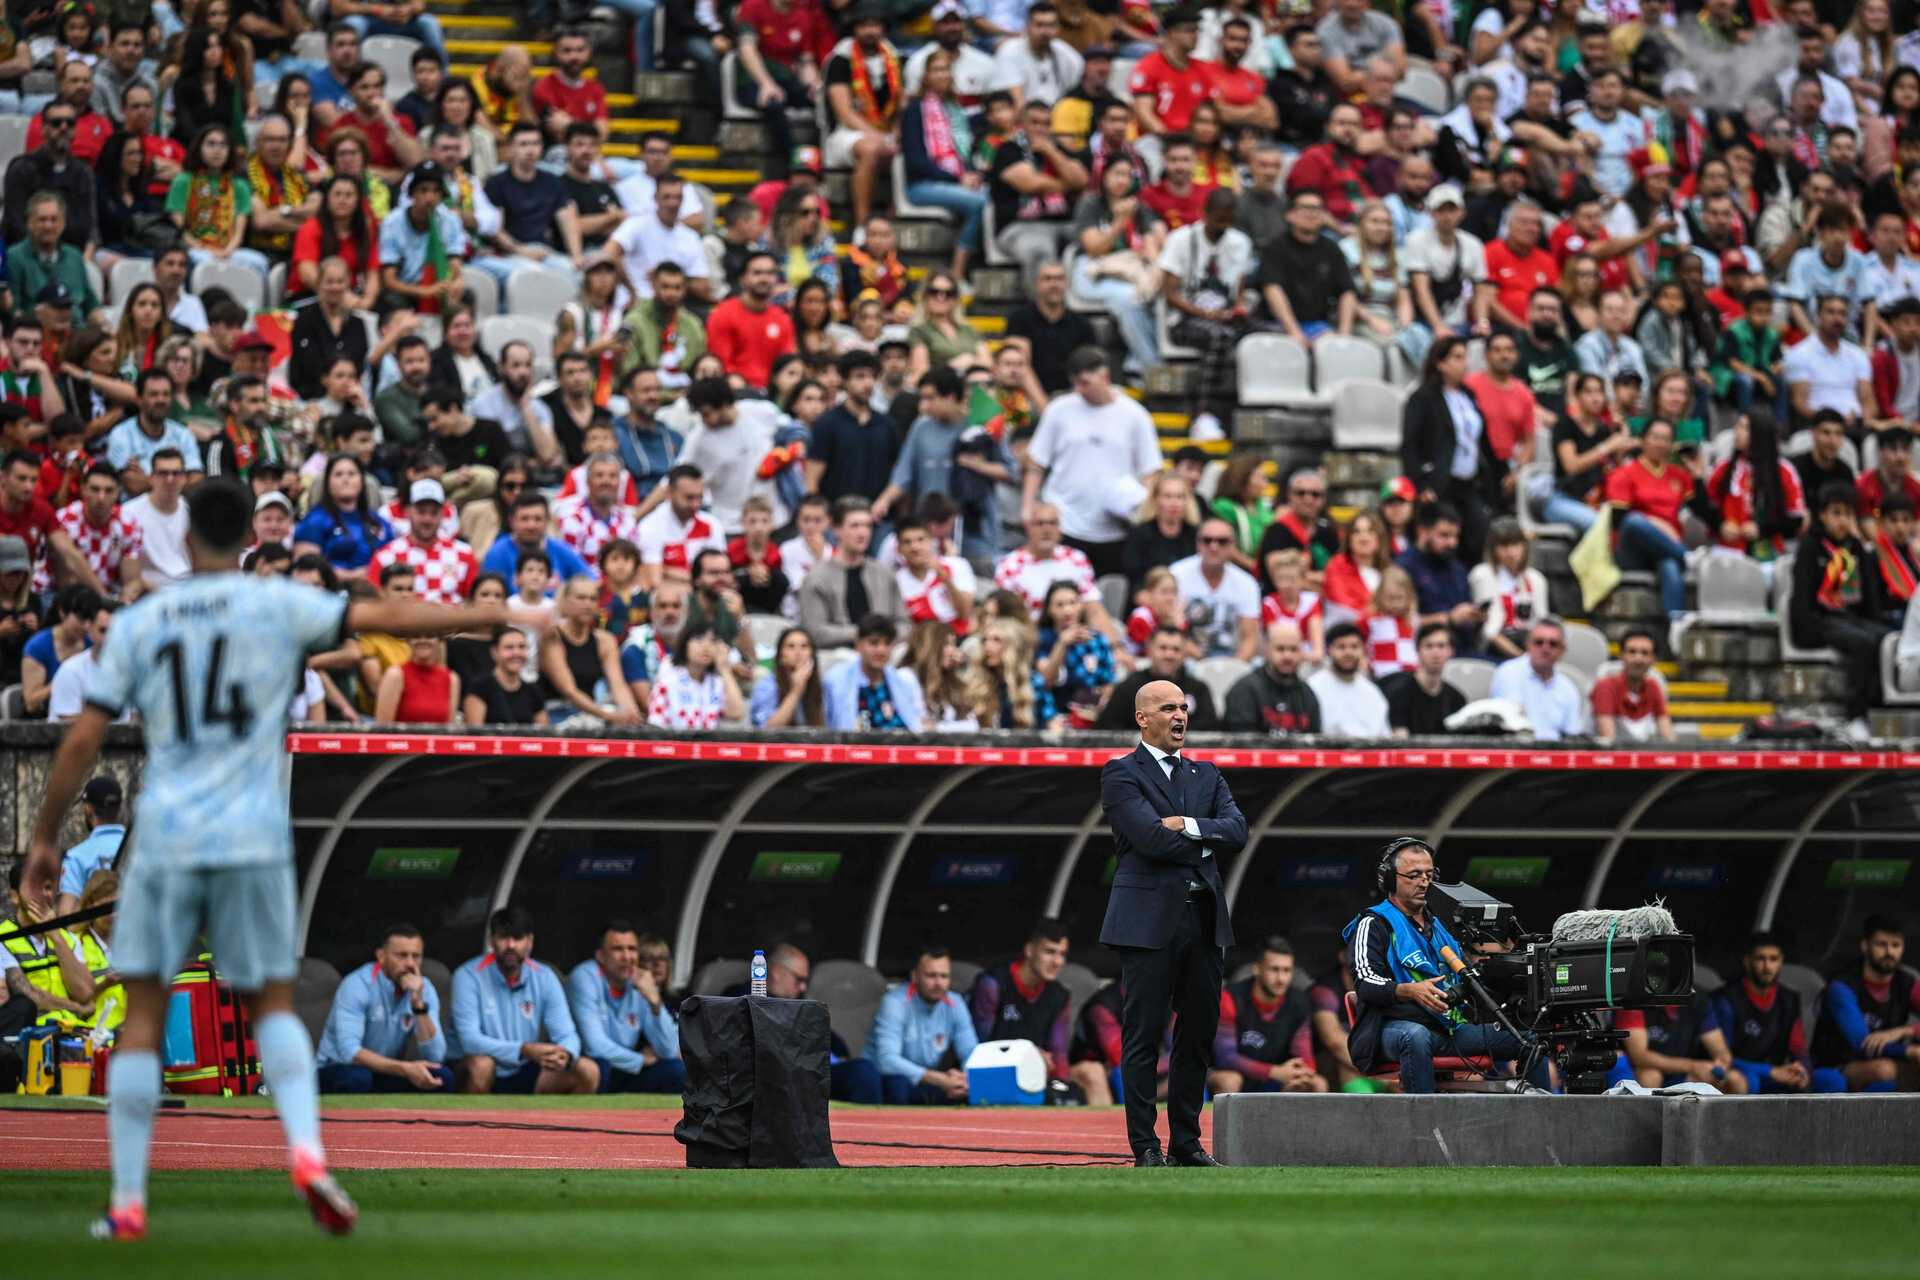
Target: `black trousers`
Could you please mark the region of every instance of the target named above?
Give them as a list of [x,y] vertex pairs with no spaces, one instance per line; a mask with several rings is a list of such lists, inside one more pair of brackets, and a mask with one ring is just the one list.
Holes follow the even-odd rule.
[[1218,1019],[1224,966],[1224,950],[1214,944],[1216,900],[1210,890],[1191,897],[1171,939],[1161,948],[1122,948],[1123,1014],[1123,1088],[1129,1144],[1135,1154],[1160,1146],[1156,1132],[1157,1063],[1170,1015],[1177,1015],[1167,1089],[1170,1152],[1187,1153],[1200,1147],[1200,1114]]
[[1824,643],[1840,652],[1849,683],[1849,690],[1846,714],[1851,718],[1864,718],[1880,698],[1879,651],[1889,628],[1878,622],[1850,615],[1822,613],[1817,620],[1817,630]]
[[1125,544],[1124,540],[1109,542],[1091,542],[1064,536],[1062,540],[1066,545],[1086,554],[1096,576],[1123,573],[1122,556]]

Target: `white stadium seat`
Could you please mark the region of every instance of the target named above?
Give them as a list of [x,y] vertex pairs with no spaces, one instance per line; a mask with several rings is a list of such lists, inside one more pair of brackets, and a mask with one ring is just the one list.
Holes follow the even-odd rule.
[[[507,279],[505,293],[508,314],[515,319],[533,319],[555,326],[559,312],[579,295],[579,286],[572,278],[534,266],[524,266],[514,270]],[[551,341],[544,354],[551,355]]]
[[1313,347],[1314,387],[1325,394],[1338,384],[1349,379],[1363,378],[1383,381],[1387,373],[1383,348],[1378,344],[1362,338],[1329,334],[1318,339]]
[[1332,439],[1334,449],[1397,452],[1403,437],[1402,419],[1405,402],[1400,390],[1378,379],[1360,377],[1343,381],[1332,387]]
[[239,304],[253,314],[264,308],[266,297],[266,282],[264,276],[248,267],[236,263],[207,259],[193,269],[189,287],[194,294],[202,294],[211,288],[218,287],[227,290]]
[[1257,333],[1243,338],[1235,350],[1241,404],[1251,406],[1313,406],[1325,403],[1325,398],[1313,390],[1311,357],[1306,347],[1288,335]]

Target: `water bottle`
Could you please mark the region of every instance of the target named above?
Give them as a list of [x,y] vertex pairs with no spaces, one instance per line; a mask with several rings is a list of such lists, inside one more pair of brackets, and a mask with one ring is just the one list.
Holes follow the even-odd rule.
[[756,949],[753,954],[750,969],[750,994],[755,997],[765,997],[767,993],[768,964],[763,950]]

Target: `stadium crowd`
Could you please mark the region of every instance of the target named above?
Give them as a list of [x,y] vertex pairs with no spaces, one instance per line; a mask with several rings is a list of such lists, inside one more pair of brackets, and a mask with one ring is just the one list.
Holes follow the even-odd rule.
[[[525,908],[508,906],[488,918],[489,949],[432,978],[420,929],[400,922],[383,929],[369,961],[312,996],[327,1007],[315,1034],[322,1091],[344,1093],[452,1090],[504,1093],[680,1092],[685,1080],[677,1011],[689,992],[670,987],[672,952],[667,940],[623,918],[605,920],[592,953],[566,968],[536,957],[536,922]],[[1735,1093],[1850,1092],[1920,1089],[1920,981],[1904,962],[1904,929],[1896,919],[1873,915],[1864,921],[1857,960],[1840,965],[1814,992],[1782,981],[1787,954],[1777,934],[1755,934],[1744,949],[1741,977],[1676,1007],[1616,1012],[1613,1026],[1628,1033],[1613,1076],[1654,1087],[1692,1079]],[[1123,988],[1084,971],[1063,983],[1071,941],[1061,920],[1037,920],[1017,955],[962,970],[946,946],[922,945],[905,980],[870,998],[817,992],[813,998],[850,999],[867,1029],[857,1052],[836,1033],[831,1046],[831,1094],[845,1101],[937,1104],[966,1101],[966,1060],[978,1042],[1013,1039],[1038,1045],[1061,1097],[1101,1106],[1120,1098]],[[1288,940],[1269,936],[1250,948],[1222,992],[1208,1083],[1211,1092],[1367,1090],[1402,1086],[1389,1063],[1369,1077],[1356,1068],[1346,1035],[1367,995],[1356,991],[1355,961],[1342,941],[1314,983],[1300,970]],[[112,965],[112,915],[81,926],[8,941],[0,955],[6,986],[0,1037],[41,1022],[76,1032],[112,1031],[126,1013]],[[88,836],[66,852],[60,887],[62,910],[111,901],[120,889],[114,862],[125,834],[120,784],[103,775],[84,790]],[[801,946],[783,942],[768,949],[768,994],[777,998],[808,997],[813,964]],[[703,994],[745,994],[746,983],[708,982],[703,970],[694,979]],[[10,880],[12,920],[31,921],[16,868]],[[1431,1016],[1407,1003],[1388,1015],[1419,1020]]]
[[[587,716],[618,724],[895,730],[1125,727],[1130,682],[1214,663],[1189,684],[1196,727],[1366,737],[1437,732],[1469,699],[1444,676],[1453,658],[1498,662],[1488,691],[1521,707],[1535,736],[1671,737],[1654,631],[1625,636],[1620,670],[1569,673],[1545,578],[1530,563],[1535,521],[1566,526],[1622,569],[1650,573],[1669,616],[1685,612],[1688,576],[1714,556],[1791,569],[1794,640],[1842,655],[1853,732],[1879,694],[1878,657],[1917,581],[1911,427],[1920,408],[1920,184],[1920,48],[1891,32],[1883,0],[1818,10],[1807,0],[1670,11],[1666,0],[1412,8],[1398,21],[1356,0],[1186,8],[936,4],[929,12],[772,0],[670,13],[660,51],[639,0],[635,57],[689,64],[768,125],[767,180],[724,204],[674,171],[671,138],[646,134],[637,161],[602,156],[611,125],[588,30],[558,29],[543,75],[515,45],[470,79],[452,74],[424,6],[334,1],[321,62],[294,55],[309,18],[292,7],[205,1],[129,19],[69,3],[29,18],[0,82],[51,69],[57,92],[0,99],[32,120],[4,178],[7,342],[0,374],[0,679],[11,715],[72,715],[115,607],[186,572],[182,489],[207,473],[247,477],[259,500],[250,566],[360,593],[550,601],[548,625],[436,644],[368,634],[315,659],[297,720],[546,724]],[[1358,337],[1418,376],[1402,410],[1400,468],[1371,507],[1336,525],[1319,467],[1277,476],[1263,451],[1163,453],[1137,387],[1173,344],[1199,353],[1191,435],[1202,442],[1234,430],[1237,344],[1276,336],[1306,345]],[[880,197],[949,212],[959,221],[951,263],[915,279]],[[972,274],[999,255],[1020,263],[1026,296],[994,344],[966,319]],[[416,37],[405,87],[361,54],[363,33]],[[556,287],[571,295],[547,333],[495,324]],[[850,170],[852,236],[837,237],[822,174]],[[791,111],[818,102],[825,145],[790,149]],[[1121,342],[1105,351],[1089,314],[1106,314]],[[1902,640],[1903,669],[1920,663],[1920,627]]]

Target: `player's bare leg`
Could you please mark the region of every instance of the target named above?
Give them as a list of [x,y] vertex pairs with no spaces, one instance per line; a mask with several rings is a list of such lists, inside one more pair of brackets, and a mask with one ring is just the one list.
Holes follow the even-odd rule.
[[351,1232],[357,1219],[357,1207],[330,1175],[319,1136],[317,1079],[310,1036],[294,1011],[292,983],[268,981],[259,992],[244,995],[260,1052],[263,1077],[286,1136],[293,1184],[322,1230],[341,1235]]
[[117,1034],[108,1069],[108,1129],[111,1155],[112,1187],[106,1214],[92,1226],[92,1235],[101,1240],[136,1241],[145,1237],[149,1159],[152,1133],[161,1092],[160,1044],[168,987],[156,979],[127,978],[124,983],[127,999],[127,1015]]

